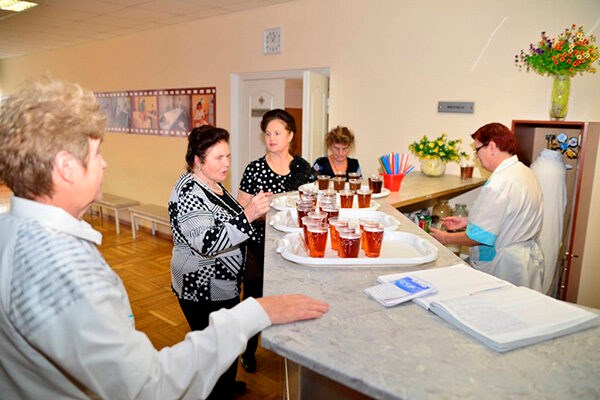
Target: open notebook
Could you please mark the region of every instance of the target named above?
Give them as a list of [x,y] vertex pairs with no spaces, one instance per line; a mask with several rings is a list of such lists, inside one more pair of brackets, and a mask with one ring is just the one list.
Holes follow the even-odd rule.
[[390,282],[408,275],[426,281],[438,289],[434,293],[413,299],[414,302],[431,311],[449,323],[471,335],[496,351],[503,352],[572,333],[598,325],[598,316],[573,304],[560,301],[525,287],[517,287],[510,283],[462,264],[451,266],[397,274],[384,275],[377,278],[380,283]]

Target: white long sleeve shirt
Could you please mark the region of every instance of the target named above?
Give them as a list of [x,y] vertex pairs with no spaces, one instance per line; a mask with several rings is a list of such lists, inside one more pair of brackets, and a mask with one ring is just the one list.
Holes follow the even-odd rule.
[[82,399],[86,398],[121,399],[204,399],[211,391],[217,379],[244,349],[248,339],[271,323],[264,309],[252,298],[233,308],[212,313],[208,329],[188,333],[183,341],[173,346],[157,351],[144,333],[135,329],[133,315],[126,291],[120,279],[106,263],[95,246],[101,242],[101,235],[85,222],[78,220],[59,208],[13,196],[10,212],[0,214],[0,392],[3,399]]

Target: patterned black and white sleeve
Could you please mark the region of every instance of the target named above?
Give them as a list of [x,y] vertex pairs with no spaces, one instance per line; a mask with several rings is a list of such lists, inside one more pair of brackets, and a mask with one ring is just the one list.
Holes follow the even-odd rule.
[[253,228],[243,212],[232,217],[228,211],[204,197],[190,193],[180,199],[178,220],[180,231],[190,246],[204,257],[213,257],[247,240],[252,232]]

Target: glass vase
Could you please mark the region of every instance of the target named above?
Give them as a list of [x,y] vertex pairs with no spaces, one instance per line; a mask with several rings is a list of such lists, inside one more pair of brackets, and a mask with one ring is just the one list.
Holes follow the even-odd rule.
[[566,75],[554,75],[553,80],[550,114],[550,118],[554,120],[564,120],[567,114],[570,89],[570,76]]
[[445,173],[446,167],[446,162],[438,158],[433,158],[429,159],[421,158],[420,161],[420,168],[422,173],[427,176],[433,177],[437,177],[441,176]]

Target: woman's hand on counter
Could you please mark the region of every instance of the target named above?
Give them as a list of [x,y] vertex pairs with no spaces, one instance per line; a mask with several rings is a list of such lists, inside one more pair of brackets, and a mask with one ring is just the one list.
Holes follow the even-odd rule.
[[288,323],[300,320],[319,318],[329,310],[329,304],[302,294],[292,294],[290,295],[280,295],[268,296],[256,299],[265,310],[270,319],[273,324],[281,324]]
[[270,203],[272,194],[269,192],[263,192],[262,190],[253,196],[245,207],[244,212],[249,221],[252,222],[262,217],[269,211],[270,207]]

